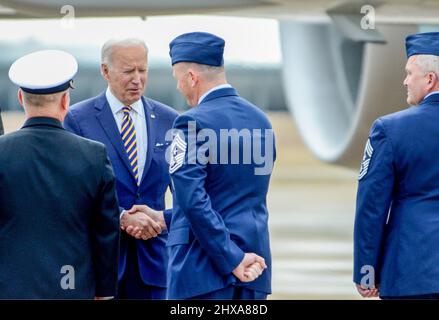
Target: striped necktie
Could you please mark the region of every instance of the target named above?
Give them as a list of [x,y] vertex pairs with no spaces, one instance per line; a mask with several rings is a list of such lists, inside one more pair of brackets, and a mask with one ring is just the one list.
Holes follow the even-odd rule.
[[130,165],[136,180],[139,184],[138,162],[137,152],[136,133],[134,123],[130,115],[130,111],[133,109],[129,106],[125,106],[123,109],[123,117],[121,131],[122,140],[129,160]]

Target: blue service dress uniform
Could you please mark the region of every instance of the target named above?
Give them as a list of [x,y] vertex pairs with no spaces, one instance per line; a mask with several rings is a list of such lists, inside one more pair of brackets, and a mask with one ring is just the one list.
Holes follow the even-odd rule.
[[[26,122],[20,130],[0,137],[0,299],[92,299],[96,296],[103,297],[115,296],[117,287],[117,265],[119,248],[119,213],[114,174],[104,145],[76,136],[65,131],[60,121],[65,114],[68,101],[67,92],[78,69],[77,60],[67,52],[58,50],[40,50],[21,57],[11,65],[8,75],[11,81],[19,87],[19,99],[28,115]],[[36,106],[26,94],[43,95],[61,93],[62,97],[55,99],[51,106]],[[37,110],[41,117],[31,116]],[[57,114],[56,118],[51,117],[53,112]]]
[[[74,135],[64,130],[60,121],[45,117],[36,117],[28,119],[21,130],[0,137],[0,299],[92,299],[96,296],[107,297],[116,295],[117,281],[117,266],[119,246],[119,212],[115,184],[115,178],[104,145]],[[63,276],[73,276],[68,282],[74,286],[62,287]],[[68,267],[69,272],[63,270],[64,265]]]
[[439,151],[439,92],[426,97],[418,106],[379,118],[374,122],[367,142],[359,179],[354,234],[354,282],[360,284],[362,279],[372,267],[375,272],[375,283],[380,285],[380,297],[391,297],[415,296],[439,293],[439,251],[437,247],[439,240],[439,167],[438,163]]
[[[173,199],[173,215],[167,244],[169,248],[168,283],[168,298],[173,299],[200,298],[229,298],[220,291],[231,286],[242,287],[260,294],[251,297],[264,297],[271,292],[271,260],[266,199],[271,172],[261,175],[255,175],[255,168],[263,165],[256,164],[253,158],[247,165],[242,162],[243,145],[242,138],[233,145],[229,138],[224,145],[219,141],[221,129],[251,130],[259,128],[262,132],[261,146],[263,151],[266,143],[271,143],[268,153],[275,157],[274,141],[264,140],[264,131],[272,128],[269,121],[262,111],[239,96],[234,88],[222,88],[214,91],[207,95],[200,104],[177,118],[174,123],[174,128],[178,130],[171,147],[172,157],[170,165],[171,180],[174,188]],[[248,283],[242,283],[231,273],[243,259],[245,252],[253,252],[263,257],[268,267],[258,279]],[[220,161],[220,154],[226,149],[230,150],[237,147],[241,156],[237,164],[231,163],[230,151],[224,163]],[[191,125],[195,124],[195,130],[198,137],[203,135],[202,131],[206,129],[215,134],[202,138],[196,142],[196,148],[191,147]],[[217,158],[217,162],[192,161],[195,152],[202,153],[210,158]],[[213,292],[220,292],[216,295],[205,295]],[[207,151],[207,144],[212,148]]]

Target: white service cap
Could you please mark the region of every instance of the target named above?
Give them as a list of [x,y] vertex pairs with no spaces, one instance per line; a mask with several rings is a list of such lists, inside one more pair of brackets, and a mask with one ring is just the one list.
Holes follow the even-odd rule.
[[59,50],[41,50],[24,56],[16,60],[11,66],[9,70],[9,77],[12,82],[20,87],[23,91],[36,94],[49,94],[63,91],[71,87],[72,81],[78,70],[78,65],[76,59],[69,53]]

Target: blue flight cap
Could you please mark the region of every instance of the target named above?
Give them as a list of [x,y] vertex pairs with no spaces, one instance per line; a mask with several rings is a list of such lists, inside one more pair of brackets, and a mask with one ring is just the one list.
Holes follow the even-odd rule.
[[20,87],[23,91],[34,94],[50,94],[63,91],[73,87],[72,85],[73,77],[77,74],[78,66],[76,59],[70,54],[66,52],[58,50],[41,50],[24,56],[16,60],[11,66],[9,70],[9,77],[12,82]]
[[413,55],[434,55],[439,56],[439,32],[429,32],[425,33],[421,33],[410,35],[406,37],[406,46],[407,58]]
[[175,38],[170,44],[170,52],[169,52],[173,65],[179,62],[195,62],[195,63],[213,66],[222,66],[224,63],[223,56],[225,41],[221,38],[212,34],[204,32],[194,32],[183,34]]

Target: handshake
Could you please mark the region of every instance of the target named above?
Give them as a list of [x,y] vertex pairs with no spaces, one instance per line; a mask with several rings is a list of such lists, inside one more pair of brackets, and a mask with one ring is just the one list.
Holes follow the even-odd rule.
[[[156,211],[145,205],[135,205],[130,209],[125,211],[122,215],[120,223],[121,229],[134,238],[146,240],[155,237],[167,228],[165,223],[163,211]],[[241,282],[249,282],[253,281],[259,277],[267,267],[264,258],[254,253],[245,253],[243,259],[237,267],[232,272]]]
[[147,240],[151,238],[155,237],[167,228],[164,218],[163,211],[157,211],[152,209],[145,205],[135,205],[130,209],[123,212],[120,222],[120,227],[129,235],[137,239]]

